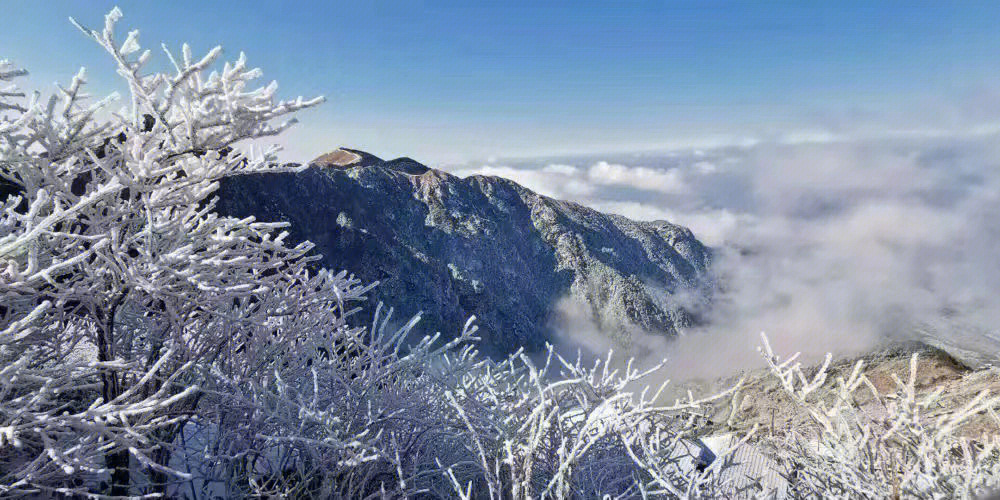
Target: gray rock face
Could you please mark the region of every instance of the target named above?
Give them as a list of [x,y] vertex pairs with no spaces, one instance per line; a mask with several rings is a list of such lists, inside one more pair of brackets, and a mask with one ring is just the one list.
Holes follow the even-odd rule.
[[460,178],[406,158],[384,161],[361,151],[339,150],[316,159],[306,171],[294,174],[260,174],[230,178],[221,183],[218,211],[240,217],[251,215],[262,221],[289,221],[292,241],[312,240],[323,257],[321,265],[332,270],[346,269],[365,282],[380,282],[370,294],[372,305],[380,300],[396,309],[395,317],[402,320],[422,310],[421,334],[439,331],[446,337],[456,335],[470,315],[477,316],[483,351],[498,356],[525,347],[528,351],[541,349],[554,335],[556,303],[568,298],[582,304],[603,332],[624,342],[635,329],[671,336],[697,320],[696,310],[709,299],[710,287],[706,272],[711,253],[687,229],[667,222],[639,222],[542,196],[506,179],[488,176]]

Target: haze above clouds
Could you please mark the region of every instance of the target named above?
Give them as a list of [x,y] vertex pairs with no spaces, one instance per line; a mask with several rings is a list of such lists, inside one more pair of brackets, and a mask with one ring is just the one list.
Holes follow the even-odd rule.
[[[664,219],[690,227],[700,239],[717,250],[715,269],[722,286],[706,326],[672,343],[641,341],[638,356],[671,358],[672,371],[705,376],[718,374],[719,365],[731,369],[758,365],[755,348],[763,330],[781,353],[800,351],[814,358],[828,351],[844,354],[859,353],[885,341],[933,336],[944,340],[952,347],[994,353],[1000,348],[1000,338],[995,334],[1000,316],[1000,263],[996,251],[1000,242],[1000,137],[984,132],[955,135],[916,134],[849,140],[814,135],[734,147],[659,153],[496,162],[453,169],[457,175],[483,174],[505,176],[541,193],[638,219]],[[584,335],[591,341],[592,333],[574,322],[565,335]]]

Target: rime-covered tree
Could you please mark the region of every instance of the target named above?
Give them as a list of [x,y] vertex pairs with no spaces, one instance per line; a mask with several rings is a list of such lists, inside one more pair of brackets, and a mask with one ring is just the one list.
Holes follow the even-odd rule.
[[[771,374],[777,378],[784,393],[794,401],[807,422],[792,429],[785,435],[764,440],[764,444],[772,449],[780,472],[790,477],[793,496],[800,498],[982,498],[986,495],[995,495],[1000,487],[1000,397],[986,390],[938,415],[943,395],[940,389],[923,394],[917,392],[916,381],[920,368],[918,354],[911,355],[908,378],[892,375],[895,388],[887,393],[880,392],[865,374],[863,361],[857,361],[849,373],[831,380],[830,354],[817,370],[807,370],[797,361],[798,353],[782,361],[772,350],[766,337],[762,335],[762,352]],[[962,435],[961,426],[977,415],[986,419],[977,436]],[[981,375],[997,380],[1000,370],[992,368]]]
[[301,332],[342,327],[345,306],[364,291],[351,277],[308,270],[310,244],[285,245],[281,225],[217,216],[211,196],[223,176],[277,170],[273,148],[248,155],[237,149],[249,140],[276,135],[293,122],[273,123],[322,99],[277,101],[275,83],[257,88],[252,84],[262,73],[247,66],[242,53],[236,61],[220,64],[220,47],[195,60],[186,44],[177,56],[163,47],[174,69],[169,74],[147,70],[150,52],[139,49],[137,30],[118,42],[113,31],[121,15],[117,8],[106,16],[103,31],[80,28],[111,56],[130,92],[125,107],[114,109],[114,97],[93,102],[86,96],[83,70],[52,97],[26,96],[10,83],[24,73],[5,60],[0,67],[0,79],[8,85],[0,91],[0,174],[6,192],[0,214],[0,380],[0,488],[7,492],[86,487],[72,483],[77,471],[109,475],[112,495],[129,494],[131,460],[147,468],[153,479],[166,480],[172,439],[205,398],[204,383],[209,370],[239,381],[255,375],[277,351],[295,351]]

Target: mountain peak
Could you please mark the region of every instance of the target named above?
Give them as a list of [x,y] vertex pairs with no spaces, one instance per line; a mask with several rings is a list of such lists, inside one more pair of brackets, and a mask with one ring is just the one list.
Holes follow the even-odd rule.
[[377,166],[411,175],[421,175],[433,169],[409,157],[402,157],[386,161],[367,152],[342,147],[315,158],[310,164],[325,167],[347,168],[358,167]]
[[367,152],[341,147],[320,156],[311,161],[310,164],[328,167],[338,167],[342,168],[374,165],[383,163],[383,160]]

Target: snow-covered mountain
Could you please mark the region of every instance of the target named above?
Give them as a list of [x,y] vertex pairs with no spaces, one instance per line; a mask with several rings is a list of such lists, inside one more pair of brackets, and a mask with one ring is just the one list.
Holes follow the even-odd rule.
[[[347,270],[366,282],[379,281],[369,298],[394,307],[399,321],[423,310],[422,333],[456,334],[471,314],[477,316],[484,349],[491,354],[509,353],[520,347],[535,351],[554,339],[557,330],[586,319],[600,332],[626,344],[633,332],[642,331],[672,336],[698,320],[698,313],[710,300],[711,282],[707,270],[712,254],[688,229],[665,221],[639,222],[537,194],[505,178],[477,175],[461,178],[405,158],[385,161],[362,151],[340,149],[316,159],[300,173],[260,174],[225,179],[220,189],[218,211],[237,216],[253,215],[264,221],[289,221],[292,239],[313,241],[323,256],[320,265],[333,270]],[[586,316],[590,318],[567,318],[566,314]],[[365,307],[369,316],[375,307]]]

